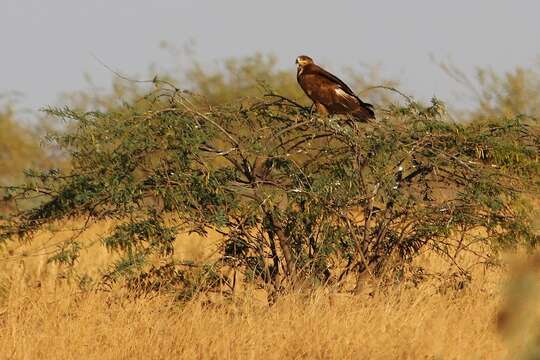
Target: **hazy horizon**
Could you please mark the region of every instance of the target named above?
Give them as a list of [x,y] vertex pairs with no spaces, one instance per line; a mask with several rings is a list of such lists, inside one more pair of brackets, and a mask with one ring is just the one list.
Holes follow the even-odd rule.
[[4,0],[0,6],[0,32],[3,38],[0,95],[15,91],[21,92],[20,107],[36,110],[48,104],[59,104],[59,94],[86,88],[85,73],[90,76],[97,87],[109,87],[113,74],[94,58],[93,54],[113,68],[131,76],[147,76],[150,64],[156,64],[160,68],[187,65],[159,48],[162,40],[178,48],[193,42],[194,58],[208,66],[223,58],[252,55],[256,52],[276,55],[282,68],[289,69],[294,77],[294,60],[297,55],[307,53],[347,80],[342,68],[351,66],[361,72],[363,64],[380,64],[382,76],[400,80],[402,90],[424,100],[435,95],[454,105],[462,105],[452,95],[461,88],[441,71],[430,58],[449,61],[470,74],[476,66],[489,67],[501,73],[519,66],[530,66],[538,62],[540,26],[536,18],[540,10],[540,3],[530,0],[507,1],[479,0],[472,3],[462,0],[451,2],[413,0],[408,2],[388,1],[371,2],[341,1],[330,3],[275,1],[271,3],[240,1],[180,1],[164,0],[151,3],[141,0],[85,1],[54,0],[45,4],[37,0]]

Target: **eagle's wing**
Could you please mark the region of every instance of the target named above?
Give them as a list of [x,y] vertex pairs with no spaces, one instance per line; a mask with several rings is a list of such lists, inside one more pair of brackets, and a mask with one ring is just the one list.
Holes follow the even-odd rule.
[[330,112],[339,113],[341,112],[340,108],[344,108],[359,120],[364,121],[368,119],[374,119],[375,115],[373,111],[373,107],[371,104],[363,102],[344,82],[334,75],[316,65],[313,70],[318,75],[325,78],[329,81],[334,84],[333,91],[336,97],[337,103],[329,104],[328,105]]
[[[325,70],[321,66],[315,65],[314,70],[322,76],[336,83],[340,87],[336,91],[338,95],[344,98],[348,98],[350,96],[354,98],[359,104],[368,108],[372,114],[373,105],[362,101],[351,89],[348,85],[344,83],[341,79]],[[342,92],[339,91],[341,88]]]
[[345,92],[352,96],[357,97],[356,96],[352,90],[344,82],[334,75],[325,70],[319,66],[314,64],[313,68],[314,72],[318,73],[319,75],[324,77],[339,85]]

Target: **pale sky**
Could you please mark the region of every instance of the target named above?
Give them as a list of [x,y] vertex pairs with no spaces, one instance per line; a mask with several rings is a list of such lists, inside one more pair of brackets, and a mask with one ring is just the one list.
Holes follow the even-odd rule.
[[49,104],[60,105],[59,93],[85,88],[84,72],[90,74],[98,86],[109,87],[113,75],[93,58],[94,54],[110,66],[128,75],[147,75],[150,63],[166,68],[183,61],[172,57],[158,46],[163,40],[180,48],[194,39],[196,58],[208,64],[227,57],[249,55],[258,51],[277,55],[281,65],[295,76],[294,61],[298,54],[307,54],[324,64],[330,71],[347,80],[342,68],[349,66],[362,70],[361,64],[382,64],[382,75],[400,80],[404,91],[424,100],[434,95],[458,106],[452,94],[461,88],[445,75],[430,59],[430,55],[441,60],[451,60],[455,65],[470,72],[477,66],[490,67],[500,72],[511,70],[517,65],[530,66],[540,59],[540,0],[373,0],[369,1],[237,0],[0,0],[0,94],[15,91],[22,92],[21,106],[36,109]]

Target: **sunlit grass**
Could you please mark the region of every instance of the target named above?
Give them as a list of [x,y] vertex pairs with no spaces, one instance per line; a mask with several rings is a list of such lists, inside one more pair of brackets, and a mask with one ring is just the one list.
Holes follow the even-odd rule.
[[[41,232],[32,244],[11,249],[11,261],[2,261],[2,282],[4,286],[0,296],[0,346],[3,356],[14,358],[87,358],[175,358],[214,359],[231,358],[245,359],[320,358],[366,358],[375,359],[462,358],[489,359],[502,358],[509,353],[497,328],[497,316],[502,302],[504,271],[477,269],[472,283],[463,290],[443,289],[438,279],[427,280],[418,286],[397,286],[380,292],[369,286],[359,295],[338,294],[329,289],[286,295],[270,308],[263,296],[255,290],[247,290],[229,300],[215,299],[203,296],[187,303],[176,302],[173,294],[134,298],[121,289],[104,292],[82,292],[77,281],[62,278],[62,268],[46,262],[46,250],[71,235],[69,230],[52,238],[48,232]],[[179,239],[178,251],[185,256],[201,260],[212,256],[217,238],[207,240],[195,237]],[[112,256],[96,243],[75,267],[78,274],[96,275]],[[95,224],[84,236],[97,238],[110,227],[109,223]],[[427,254],[419,260],[430,266],[442,266]],[[77,226],[65,224],[66,229]]]

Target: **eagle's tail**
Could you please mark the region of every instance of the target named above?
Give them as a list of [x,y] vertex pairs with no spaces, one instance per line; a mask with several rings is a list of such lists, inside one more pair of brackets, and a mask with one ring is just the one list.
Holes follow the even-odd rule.
[[353,115],[358,121],[365,122],[372,120],[376,120],[374,111],[373,110],[373,105],[369,104],[370,103],[361,102],[361,104],[353,113]]

